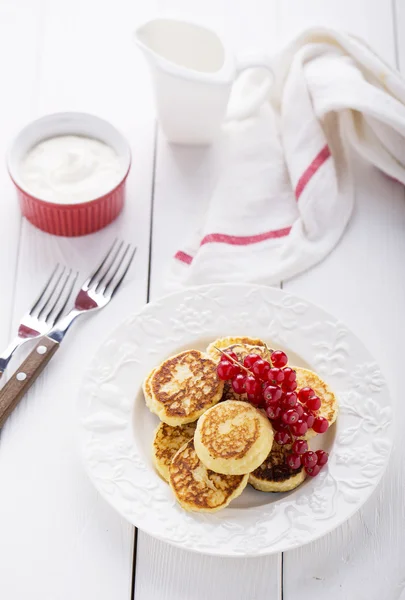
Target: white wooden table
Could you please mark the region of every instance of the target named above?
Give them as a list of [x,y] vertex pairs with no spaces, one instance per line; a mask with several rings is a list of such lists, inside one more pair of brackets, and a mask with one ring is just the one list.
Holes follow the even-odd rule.
[[[123,130],[133,149],[133,166],[128,185],[128,201],[124,215],[104,231],[84,238],[64,239],[43,234],[21,218],[12,186],[0,160],[0,254],[1,258],[0,309],[0,345],[5,345],[18,319],[57,260],[87,272],[117,233],[139,247],[132,277],[108,309],[76,327],[58,355],[6,424],[0,438],[0,600],[206,600],[319,600],[405,600],[404,470],[405,450],[401,441],[396,445],[387,474],[379,488],[364,508],[342,527],[312,545],[281,555],[249,560],[216,559],[175,549],[133,529],[100,498],[86,477],[80,461],[75,436],[75,401],[82,374],[101,340],[129,313],[161,294],[168,261],[188,228],[196,226],[216,180],[217,147],[207,150],[170,147],[156,127],[147,70],[130,37],[137,24],[156,10],[189,16],[208,24],[220,22],[238,51],[261,48],[273,51],[306,25],[321,24],[342,28],[360,35],[390,63],[405,71],[405,0],[157,0],[0,0],[0,157],[17,130],[33,117],[59,110],[85,110],[107,118]],[[365,342],[380,363],[398,403],[397,422],[405,426],[405,413],[399,393],[403,374],[403,354],[398,342],[405,332],[405,206],[404,189],[375,170],[356,165],[357,206],[347,232],[338,247],[322,264],[294,280],[279,282],[283,287],[318,303],[348,324]]]

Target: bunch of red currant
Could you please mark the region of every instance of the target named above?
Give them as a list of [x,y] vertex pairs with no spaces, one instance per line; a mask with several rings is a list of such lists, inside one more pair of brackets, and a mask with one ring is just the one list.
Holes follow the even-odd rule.
[[302,465],[310,477],[318,474],[321,468],[328,460],[328,454],[321,450],[314,452],[308,451],[308,443],[302,439],[295,439],[305,435],[310,427],[317,433],[324,433],[328,428],[328,419],[314,414],[321,406],[321,400],[310,387],[301,388],[297,393],[296,372],[288,366],[288,357],[283,351],[277,350],[271,353],[271,363],[263,359],[260,355],[250,354],[245,357],[242,365],[234,352],[223,352],[217,370],[220,380],[230,381],[233,389],[239,395],[246,394],[248,401],[256,407],[265,409],[267,415],[275,431],[274,441],[280,445],[292,444],[292,452],[287,455],[286,462],[290,468],[297,469]]

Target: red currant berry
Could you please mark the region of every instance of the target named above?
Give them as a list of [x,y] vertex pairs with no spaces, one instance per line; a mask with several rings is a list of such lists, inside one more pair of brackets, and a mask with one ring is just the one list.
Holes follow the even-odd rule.
[[282,414],[282,419],[284,423],[290,426],[297,422],[298,420],[298,413],[293,409],[289,409]]
[[277,404],[271,404],[267,405],[266,412],[267,415],[269,419],[274,420],[278,419],[281,417],[282,411],[281,407],[276,403]]
[[284,374],[283,370],[275,367],[273,367],[268,371],[267,376],[268,381],[273,382],[279,384],[283,382],[284,378]]
[[286,381],[284,380],[283,384],[282,382],[282,387],[284,391],[295,391],[297,388],[297,382],[295,381]]
[[238,369],[235,365],[228,361],[221,361],[218,366],[217,368],[217,372],[219,379],[224,380],[228,380],[234,378],[237,373]]
[[305,435],[308,430],[308,426],[306,422],[302,419],[298,419],[292,426],[292,432],[295,436],[299,437]]
[[320,434],[325,432],[328,428],[329,424],[327,419],[323,417],[317,417],[315,419],[312,427],[315,432]]
[[298,413],[300,419],[303,418],[304,410],[302,406],[298,401],[294,408]]
[[232,387],[236,394],[241,394],[245,393],[246,389],[246,377],[242,374],[237,374],[232,380]]
[[287,365],[288,361],[288,357],[287,356],[283,351],[277,350],[271,354],[271,361],[273,366],[278,368],[282,368]]
[[302,416],[302,420],[306,421],[307,425],[308,425],[308,429],[312,428],[313,425],[315,420],[315,416],[312,413],[304,412]]
[[245,388],[247,393],[253,395],[257,396],[262,395],[262,387],[260,381],[259,381],[252,375],[248,375],[246,378]]
[[314,477],[318,475],[321,469],[321,467],[320,466],[316,464],[315,466],[311,467],[306,467],[305,470],[308,475],[312,477]]
[[252,370],[254,374],[262,380],[265,381],[267,380],[267,374],[270,369],[270,364],[266,361],[262,359],[258,359],[260,360],[255,361],[252,367]]
[[246,368],[251,369],[253,365],[256,361],[261,359],[261,356],[256,354],[255,354],[251,353],[253,354],[248,354],[244,359],[243,363]]
[[283,423],[281,419],[277,419],[279,420],[275,420],[272,424],[273,429],[278,432],[281,431],[285,431],[289,432],[289,426],[284,423]]
[[302,456],[302,463],[304,467],[312,467],[316,465],[317,463],[318,458],[316,453],[311,451],[306,451]]
[[308,451],[308,444],[306,440],[296,440],[293,445],[292,449],[295,454],[301,455]]
[[295,408],[297,403],[297,397],[295,393],[293,392],[286,392],[282,400],[282,405],[285,410],[287,410],[291,408]]
[[304,387],[299,391],[298,396],[300,401],[305,404],[309,398],[315,395],[315,393],[313,389],[309,387]]
[[321,406],[321,402],[320,398],[316,396],[311,396],[313,397],[308,398],[306,404],[308,409],[312,411],[318,411]]
[[317,465],[319,465],[321,467],[325,465],[328,461],[328,457],[329,457],[328,453],[322,450],[318,450],[316,451],[317,459]]
[[288,455],[286,459],[287,465],[292,469],[298,469],[301,465],[301,458],[299,454],[293,453],[289,455]]
[[287,431],[277,431],[274,437],[275,442],[280,445],[290,444],[292,440],[291,434]]
[[263,394],[266,404],[278,402],[281,399],[282,395],[282,391],[279,387],[270,385],[267,385],[264,389]]
[[221,362],[226,361],[233,362],[228,359],[230,358],[239,362],[239,359],[235,352],[229,351],[225,351],[225,354],[221,354]]
[[284,377],[284,381],[287,381],[291,382],[296,381],[296,372],[292,369],[289,367],[287,367],[283,369]]
[[260,405],[262,401],[262,397],[254,394],[247,394],[247,400],[253,405],[257,407],[260,406]]

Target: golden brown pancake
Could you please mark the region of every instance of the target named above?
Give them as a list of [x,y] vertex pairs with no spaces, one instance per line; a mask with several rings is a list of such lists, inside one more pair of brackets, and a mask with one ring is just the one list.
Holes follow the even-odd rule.
[[285,460],[287,455],[291,450],[291,445],[286,445],[282,446],[274,442],[270,453],[261,465],[250,474],[249,479],[249,483],[258,490],[268,492],[285,492],[294,489],[304,481],[306,476],[304,468],[302,466],[298,469],[291,469],[287,464]]
[[221,400],[221,402],[229,400],[241,401],[247,401],[247,395],[246,393],[242,394],[238,394],[234,391],[230,382],[226,381],[225,380],[224,385],[223,392]]
[[194,443],[191,439],[174,456],[169,469],[169,482],[178,502],[185,510],[201,512],[215,512],[226,507],[232,500],[240,495],[247,484],[248,475],[225,475],[216,473],[206,468],[199,459],[194,448]]
[[207,352],[215,361],[220,362],[221,354],[216,348],[226,351],[226,350],[235,352],[239,359],[243,361],[243,360],[248,354],[253,353],[260,355],[266,360],[270,360],[270,350],[262,340],[258,338],[252,338],[244,336],[245,337],[230,337],[220,338],[211,343],[207,348]]
[[217,403],[221,399],[223,390],[223,381],[220,381],[217,375],[217,365],[209,356],[197,350],[187,350],[167,359],[159,366],[155,370],[151,376],[149,382],[145,381],[144,386],[146,403],[150,410],[159,416],[162,421],[170,425],[175,426],[195,421],[206,410]]
[[172,460],[177,451],[188,441],[193,438],[196,426],[195,422],[174,427],[161,422],[156,431],[153,443],[153,460],[156,468],[160,475],[167,481],[169,481],[169,468]]
[[[297,392],[304,387],[308,387],[312,388],[321,401],[321,406],[319,410],[314,412],[315,415],[325,417],[331,426],[335,421],[338,413],[338,403],[335,395],[330,388],[317,374],[310,370],[299,367],[291,367],[296,370]],[[309,439],[317,435],[311,428],[305,436]]]
[[[207,352],[214,360],[219,361],[221,357],[221,353],[216,350],[215,347],[219,348],[225,351],[235,352],[241,362],[249,354],[254,353],[260,355],[266,360],[270,360],[270,350],[262,340],[257,338],[243,337],[228,337],[224,338],[220,338],[210,344],[207,349]],[[238,394],[234,391],[230,382],[225,382],[224,389],[221,401],[232,400],[242,400],[247,401],[247,394]]]
[[143,390],[145,398],[145,399],[148,398],[150,403],[151,395],[152,395],[151,384],[151,379],[156,369],[154,367],[145,379],[143,385]]
[[210,409],[199,419],[194,437],[195,449],[200,460],[210,469],[218,473],[233,475],[245,474],[251,472],[261,464],[270,451],[273,441],[273,430],[267,417],[260,411],[248,403],[237,401],[227,401],[219,404]]

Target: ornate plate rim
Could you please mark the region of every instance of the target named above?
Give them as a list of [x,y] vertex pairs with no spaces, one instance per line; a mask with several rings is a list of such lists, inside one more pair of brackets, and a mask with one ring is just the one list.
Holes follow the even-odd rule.
[[[80,389],[77,406],[80,443],[86,471],[97,490],[129,522],[157,538],[182,548],[206,554],[233,557],[261,556],[292,549],[313,541],[328,533],[351,517],[366,501],[379,483],[387,464],[393,441],[392,406],[387,386],[378,366],[363,343],[344,325],[323,309],[310,302],[277,288],[259,285],[231,283],[200,286],[173,293],[148,304],[122,322],[100,346],[86,372]],[[164,357],[197,338],[227,334],[259,335],[293,349],[315,369],[324,375],[338,393],[340,408],[336,437],[328,468],[308,483],[304,489],[263,507],[226,510],[210,515],[197,515],[182,511],[167,493],[167,485],[147,466],[135,440],[132,426],[135,391],[131,400],[123,388],[123,376],[118,373],[129,362],[134,362],[134,381],[138,387],[142,378],[157,361],[156,355]],[[140,347],[145,351],[145,343],[151,357],[144,365],[135,359]],[[117,346],[117,336],[124,339]],[[240,330],[235,331],[238,318]],[[178,310],[182,318],[175,319]],[[255,301],[258,307],[252,312]]]

